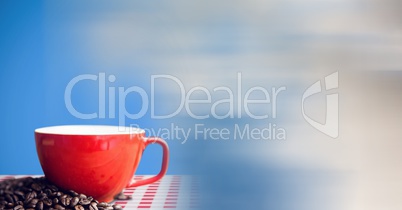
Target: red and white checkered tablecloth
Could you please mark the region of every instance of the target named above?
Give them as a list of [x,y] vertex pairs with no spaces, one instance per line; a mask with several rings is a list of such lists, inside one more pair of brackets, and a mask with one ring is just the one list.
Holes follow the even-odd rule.
[[[147,185],[134,188],[128,188],[124,190],[124,194],[133,196],[133,200],[123,201],[115,201],[114,203],[121,205],[125,209],[135,209],[164,210],[192,210],[199,209],[199,184],[196,176],[182,175],[165,175],[164,178],[157,182]],[[26,175],[0,175],[0,181],[11,178],[20,178],[28,176]],[[137,175],[134,179],[138,180],[147,178],[152,176],[144,175]]]

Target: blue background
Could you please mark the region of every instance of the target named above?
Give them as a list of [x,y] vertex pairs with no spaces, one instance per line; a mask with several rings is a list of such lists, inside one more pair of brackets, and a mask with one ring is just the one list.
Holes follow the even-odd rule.
[[[119,4],[113,9],[113,5],[96,2],[84,4],[77,4],[66,2],[54,3],[48,2],[16,1],[0,1],[0,29],[1,33],[0,46],[0,76],[1,100],[0,107],[2,119],[0,133],[2,133],[1,146],[0,174],[42,174],[39,162],[37,158],[34,141],[34,129],[45,126],[69,124],[103,124],[118,125],[118,119],[100,119],[84,120],[76,118],[67,111],[64,99],[64,92],[69,80],[81,74],[92,74],[96,75],[100,72],[105,72],[106,76],[113,74],[117,77],[114,87],[120,87],[140,86],[149,92],[149,76],[152,70],[139,66],[115,65],[100,67],[90,57],[85,51],[85,45],[82,41],[86,35],[75,28],[75,24],[84,24],[102,16],[104,12],[122,9],[125,4]],[[85,113],[97,112],[98,104],[97,82],[84,82],[74,87],[72,95],[73,104],[78,111]],[[150,145],[145,152],[137,174],[153,174],[158,172],[161,158],[161,149],[155,145]],[[134,123],[144,127],[158,127],[159,122],[151,121],[148,113],[146,116],[138,120],[126,121],[127,125]],[[134,95],[125,103],[129,112],[138,112],[138,97]],[[189,173],[177,164],[171,164],[168,173]],[[179,157],[172,151],[171,162],[179,161]],[[176,144],[170,143],[170,149],[175,152]],[[86,38],[91,41],[91,36]],[[137,62],[133,59],[133,65]],[[137,5],[141,7],[141,2]]]
[[37,159],[33,135],[33,130],[38,127],[45,125],[52,124],[55,120],[48,111],[46,96],[48,91],[46,78],[48,74],[49,70],[45,68],[44,27],[44,20],[43,5],[27,1],[23,2],[6,1],[2,1],[0,8],[0,26],[1,30],[0,51],[0,63],[1,75],[0,79],[1,93],[1,114],[2,118],[1,123],[1,132],[3,135],[1,142],[2,157],[0,174],[23,174],[28,173],[37,174],[41,173],[40,165]]

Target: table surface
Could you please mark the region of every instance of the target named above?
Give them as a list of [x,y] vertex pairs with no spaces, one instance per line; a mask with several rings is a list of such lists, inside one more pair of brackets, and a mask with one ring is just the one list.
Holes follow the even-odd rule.
[[[151,210],[162,209],[166,210],[169,209],[199,209],[199,188],[197,179],[195,176],[183,175],[165,175],[160,181],[147,185],[134,188],[128,188],[123,191],[125,195],[131,195],[133,199],[125,201],[114,201],[114,203],[121,205],[125,209],[153,209]],[[0,181],[11,178],[20,178],[28,176],[26,175],[0,175]],[[135,180],[139,180],[151,177],[150,175],[139,175],[134,178]],[[37,175],[28,175],[30,176],[36,177]]]

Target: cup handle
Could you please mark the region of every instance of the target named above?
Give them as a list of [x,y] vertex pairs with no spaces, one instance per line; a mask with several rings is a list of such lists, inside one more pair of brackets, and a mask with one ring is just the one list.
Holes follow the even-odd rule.
[[162,146],[163,151],[162,164],[160,172],[156,175],[150,178],[142,180],[136,180],[132,179],[130,183],[127,186],[127,188],[131,187],[135,187],[148,184],[155,182],[159,180],[166,174],[168,166],[169,158],[169,149],[167,144],[163,139],[156,137],[151,137],[147,138],[144,138],[145,144],[145,148],[150,144],[156,143]]

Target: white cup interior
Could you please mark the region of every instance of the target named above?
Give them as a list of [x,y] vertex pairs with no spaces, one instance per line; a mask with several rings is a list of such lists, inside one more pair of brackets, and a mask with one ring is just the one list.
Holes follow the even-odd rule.
[[109,135],[130,134],[138,134],[146,132],[142,129],[134,127],[117,126],[107,125],[62,125],[60,126],[54,126],[39,128],[35,130],[35,133],[51,134],[70,135]]

